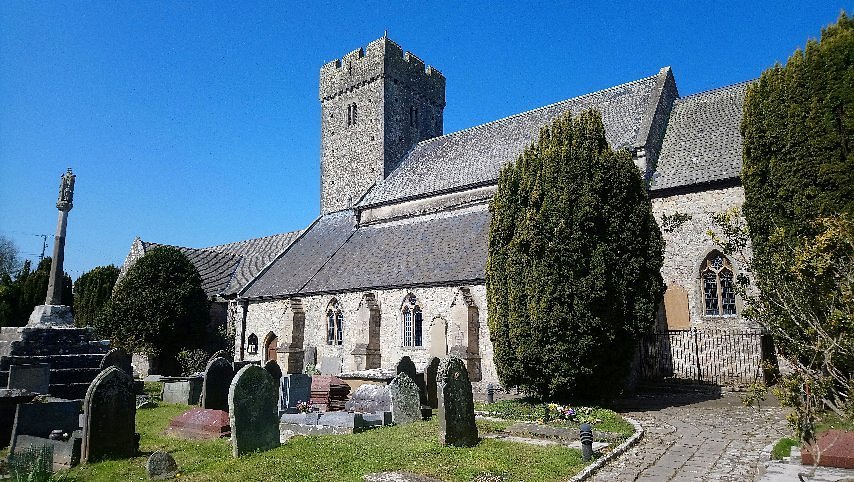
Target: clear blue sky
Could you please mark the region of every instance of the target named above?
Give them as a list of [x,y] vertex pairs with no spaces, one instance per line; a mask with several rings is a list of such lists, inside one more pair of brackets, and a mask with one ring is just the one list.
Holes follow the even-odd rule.
[[48,234],[50,254],[57,215],[55,207],[59,177],[70,165],[78,176],[74,204],[69,220],[65,268],[74,278],[99,264],[121,264],[134,238],[178,245],[201,247],[304,228],[319,214],[319,130],[318,73],[321,65],[369,43],[387,30],[389,37],[443,72],[447,80],[446,133],[656,73],[663,66],[672,66],[682,96],[758,77],[762,70],[785,58],[853,5],[844,2],[786,1],[514,2],[185,2],[103,1],[36,2],[0,1],[0,233],[12,238],[26,257],[37,258],[43,244],[37,234]]

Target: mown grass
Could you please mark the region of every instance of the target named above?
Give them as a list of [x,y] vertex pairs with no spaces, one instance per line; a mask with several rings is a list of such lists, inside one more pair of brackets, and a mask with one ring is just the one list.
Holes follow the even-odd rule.
[[[573,407],[578,413],[576,421],[552,420],[547,421],[547,425],[562,427],[576,427],[581,423],[590,423],[596,431],[617,433],[625,437],[630,436],[634,431],[633,426],[618,414],[610,410],[596,407]],[[475,403],[475,410],[485,413],[490,416],[510,420],[533,422],[542,422],[545,413],[545,409],[548,404],[528,399],[500,400],[492,404]]]
[[[584,467],[579,451],[559,446],[541,447],[484,438],[475,448],[444,447],[438,443],[438,424],[436,420],[376,429],[353,435],[298,437],[276,449],[235,459],[231,454],[231,445],[227,440],[189,441],[167,437],[163,433],[170,419],[189,408],[182,405],[161,404],[158,408],[138,410],[137,415],[137,431],[141,433],[141,456],[125,460],[105,461],[75,468],[69,472],[76,480],[109,481],[147,480],[144,467],[148,455],[157,449],[172,452],[181,470],[180,480],[203,481],[296,481],[317,482],[360,481],[366,473],[397,470],[421,474],[447,481],[469,482],[485,474],[502,474],[509,481],[555,481],[567,479]],[[481,431],[492,427],[481,423]]]

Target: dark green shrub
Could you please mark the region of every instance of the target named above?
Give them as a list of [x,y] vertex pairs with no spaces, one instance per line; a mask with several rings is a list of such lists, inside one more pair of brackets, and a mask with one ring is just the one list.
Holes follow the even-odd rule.
[[80,276],[74,284],[74,309],[75,321],[78,326],[90,326],[93,322],[95,317],[109,299],[120,272],[119,268],[113,265],[96,267]]

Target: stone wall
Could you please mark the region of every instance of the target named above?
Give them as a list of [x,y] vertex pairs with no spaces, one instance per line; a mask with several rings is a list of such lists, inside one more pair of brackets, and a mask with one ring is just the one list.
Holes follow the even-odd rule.
[[[717,247],[707,232],[715,228],[712,222],[712,214],[736,207],[740,207],[744,201],[744,189],[739,186],[693,192],[652,199],[653,212],[661,227],[663,214],[670,216],[679,213],[691,216],[688,220],[668,232],[662,228],[662,233],[666,242],[666,250],[662,274],[669,291],[665,295],[666,306],[680,312],[687,298],[687,324],[678,322],[673,326],[675,316],[670,316],[671,328],[742,329],[759,329],[757,325],[751,323],[741,317],[743,306],[742,300],[738,296],[736,302],[738,315],[732,316],[708,316],[704,315],[703,294],[700,277],[701,265],[706,256]],[[737,276],[739,270],[738,260],[729,258]],[[663,324],[668,322],[662,319]]]
[[[498,382],[492,359],[493,350],[488,331],[487,322],[485,285],[461,287],[437,287],[342,293],[304,297],[300,301],[305,317],[303,346],[316,346],[318,362],[323,356],[341,358],[343,371],[353,371],[368,368],[359,348],[372,345],[370,326],[370,306],[378,311],[378,330],[379,366],[392,369],[402,356],[407,355],[418,365],[425,364],[431,356],[443,357],[450,351],[466,359],[470,373],[476,385]],[[254,333],[261,342],[257,353],[245,353],[245,360],[266,361],[266,352],[263,342],[269,333],[275,333],[279,340],[289,340],[293,335],[291,300],[271,300],[250,302],[247,307],[245,338]],[[405,298],[412,293],[423,313],[422,347],[403,347],[403,318],[402,309]],[[343,345],[329,345],[326,340],[327,328],[326,313],[334,299],[344,315]]]

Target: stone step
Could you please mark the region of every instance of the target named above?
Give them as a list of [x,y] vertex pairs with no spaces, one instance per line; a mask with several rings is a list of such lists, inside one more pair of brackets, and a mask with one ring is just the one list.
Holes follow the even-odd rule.
[[52,369],[87,368],[98,368],[104,355],[100,353],[83,353],[85,354],[44,355],[16,355],[0,357],[0,371],[8,372],[9,366],[14,365],[35,364],[46,363],[50,365]]
[[14,356],[44,356],[56,354],[68,355],[81,354],[104,354],[109,351],[109,347],[98,342],[41,345],[32,343],[16,342],[11,344],[9,351],[9,355]]

